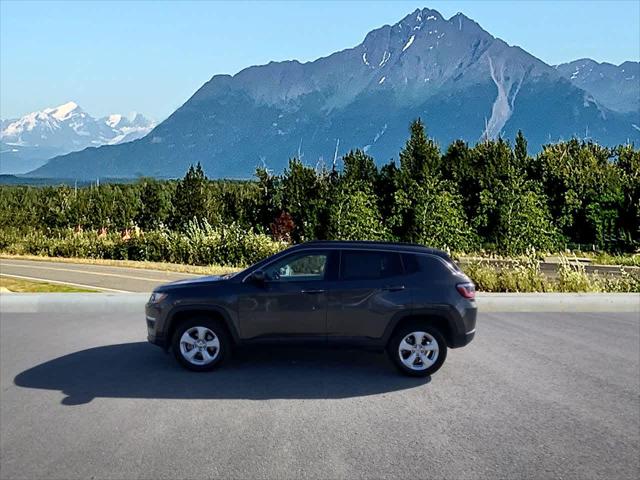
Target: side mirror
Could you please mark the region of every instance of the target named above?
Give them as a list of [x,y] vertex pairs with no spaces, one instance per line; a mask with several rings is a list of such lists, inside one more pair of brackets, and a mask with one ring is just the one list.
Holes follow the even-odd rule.
[[261,270],[257,270],[251,274],[250,278],[251,282],[252,282],[259,285],[263,285],[265,282],[267,278],[265,272]]

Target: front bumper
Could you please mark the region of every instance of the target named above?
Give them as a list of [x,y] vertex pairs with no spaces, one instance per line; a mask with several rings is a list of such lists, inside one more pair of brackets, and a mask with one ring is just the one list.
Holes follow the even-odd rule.
[[156,304],[151,304],[147,303],[145,306],[145,312],[147,331],[147,338],[149,342],[162,348],[167,349],[169,345],[168,339],[163,328],[164,320],[160,306]]

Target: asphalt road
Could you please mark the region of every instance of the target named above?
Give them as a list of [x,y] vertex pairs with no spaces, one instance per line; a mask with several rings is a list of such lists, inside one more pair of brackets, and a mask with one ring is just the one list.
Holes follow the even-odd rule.
[[0,274],[27,279],[59,282],[89,288],[113,292],[151,292],[155,286],[173,281],[198,276],[193,274],[110,266],[41,261],[4,259],[0,259]]
[[442,370],[427,381],[399,376],[383,355],[358,351],[267,347],[237,352],[231,362],[215,372],[199,374],[182,370],[169,355],[146,343],[143,313],[122,307],[89,315],[69,313],[9,313],[6,308],[0,315],[0,475],[3,479],[132,478],[558,478],[637,478],[640,473],[640,321],[637,313],[597,314],[480,314],[477,339],[466,348],[451,351]]

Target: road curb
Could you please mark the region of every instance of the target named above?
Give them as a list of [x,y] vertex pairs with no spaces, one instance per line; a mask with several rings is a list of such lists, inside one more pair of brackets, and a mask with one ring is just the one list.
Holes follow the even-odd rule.
[[640,293],[479,293],[477,299],[479,312],[614,312],[623,312],[640,313]]
[[124,293],[120,294],[104,293],[1,293],[0,297],[0,313],[36,313],[40,312],[63,313],[87,313],[99,311],[138,311],[143,312],[145,302],[149,297],[150,293]]
[[[521,312],[635,312],[640,313],[640,294],[636,293],[481,293],[477,296],[477,303],[480,313]],[[149,297],[149,293],[129,293],[123,294],[101,293],[47,293],[41,294],[19,293],[1,293],[0,298],[0,313],[33,313],[42,312],[63,313],[67,312],[80,313],[89,313],[99,311],[143,311],[144,304]]]

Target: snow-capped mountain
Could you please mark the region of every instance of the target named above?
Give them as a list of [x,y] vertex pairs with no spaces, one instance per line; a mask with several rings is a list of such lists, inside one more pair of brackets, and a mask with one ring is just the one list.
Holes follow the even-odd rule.
[[113,129],[120,133],[105,143],[112,145],[128,142],[145,136],[156,124],[151,121],[138,112],[131,117],[127,117],[120,114],[112,114],[100,120]]
[[0,173],[24,173],[43,164],[51,157],[102,145],[123,143],[143,137],[156,125],[139,113],[131,118],[118,114],[96,119],[86,112],[74,102],[68,102],[59,106],[28,114],[18,119],[1,121],[0,140]]
[[407,137],[409,122],[420,116],[431,135],[444,147],[457,138],[473,143],[488,136],[513,139],[520,128],[525,134],[532,154],[547,142],[586,136],[608,146],[640,139],[638,111],[611,108],[594,93],[577,85],[562,72],[523,50],[491,35],[476,22],[460,13],[445,19],[439,12],[427,8],[414,11],[393,25],[385,25],[368,33],[360,44],[311,62],[285,61],[247,68],[234,75],[215,75],[182,106],[144,138],[122,145],[107,145],[55,158],[31,174],[39,177],[65,176],[77,178],[155,176],[182,176],[190,164],[200,162],[211,177],[251,177],[257,165],[265,164],[275,171],[282,171],[290,158],[300,152],[308,163],[315,164],[320,158],[332,159],[339,140],[339,155],[353,148],[363,148],[380,163],[396,157]]

